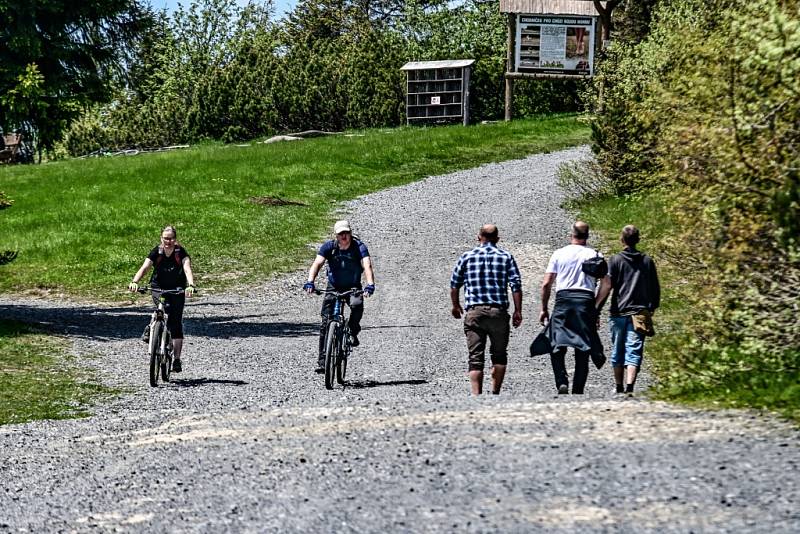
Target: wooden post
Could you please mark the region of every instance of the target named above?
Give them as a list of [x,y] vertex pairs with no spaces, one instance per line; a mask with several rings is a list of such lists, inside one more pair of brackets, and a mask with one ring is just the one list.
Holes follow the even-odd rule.
[[469,104],[470,94],[469,90],[470,76],[470,67],[469,66],[465,67],[462,67],[462,72],[463,94],[462,98],[463,114],[463,125],[468,127],[469,121]]
[[512,108],[513,98],[513,94],[514,78],[506,76],[505,81],[505,121],[511,121],[513,109]]
[[516,69],[514,69],[514,54],[516,31],[516,14],[510,12],[507,16],[508,23],[507,48],[507,60],[505,78],[505,121],[511,121],[513,113],[513,92],[514,80],[507,75]]

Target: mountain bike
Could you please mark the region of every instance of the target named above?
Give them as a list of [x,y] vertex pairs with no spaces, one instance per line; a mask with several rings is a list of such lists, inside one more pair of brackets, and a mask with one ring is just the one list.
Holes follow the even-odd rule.
[[352,289],[345,291],[340,291],[329,289],[324,291],[316,290],[317,294],[329,293],[334,294],[336,298],[332,314],[329,321],[326,334],[324,367],[325,385],[326,389],[332,389],[334,385],[334,377],[339,384],[344,386],[347,367],[347,359],[351,352],[350,330],[344,304],[349,301],[350,297],[361,296],[364,290],[359,289]]
[[173,358],[173,342],[167,325],[168,315],[166,311],[166,302],[165,295],[170,294],[178,295],[184,293],[184,288],[178,288],[171,290],[165,290],[149,287],[140,287],[137,292],[144,293],[149,291],[158,295],[158,304],[151,317],[151,321],[149,325],[149,341],[148,348],[150,360],[149,369],[149,379],[151,387],[156,387],[160,376],[163,382],[169,382]]

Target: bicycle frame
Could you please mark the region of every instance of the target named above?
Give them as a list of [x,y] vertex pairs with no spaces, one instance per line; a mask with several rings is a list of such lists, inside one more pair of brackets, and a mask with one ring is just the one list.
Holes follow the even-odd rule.
[[159,354],[162,358],[167,352],[167,346],[170,334],[169,334],[167,325],[168,323],[168,315],[165,308],[166,300],[163,294],[159,296],[159,303],[157,308],[152,314],[150,326],[152,333],[153,325],[157,322],[162,322],[163,326],[161,330],[161,338],[158,349]]
[[172,363],[172,348],[171,333],[168,328],[169,315],[166,310],[166,294],[183,294],[183,289],[164,290],[150,287],[143,287],[138,290],[142,293],[150,291],[158,295],[156,308],[151,315],[151,320],[149,325],[150,339],[149,351],[150,355],[150,385],[153,387],[157,386],[159,374],[160,373],[164,382],[168,382]]
[[345,315],[344,299],[350,297],[338,297],[337,295],[331,320],[338,322],[340,326],[337,330],[337,343],[344,358],[348,357],[351,350],[349,339],[350,330],[347,318]]
[[344,308],[344,304],[350,297],[363,294],[359,288],[342,292],[334,290],[316,291],[317,294],[330,293],[335,295],[332,312],[328,318],[327,327],[327,334],[325,340],[325,385],[327,389],[333,389],[334,377],[343,387],[345,384],[345,377],[347,365],[347,360],[351,352],[352,347],[350,341],[350,330]]

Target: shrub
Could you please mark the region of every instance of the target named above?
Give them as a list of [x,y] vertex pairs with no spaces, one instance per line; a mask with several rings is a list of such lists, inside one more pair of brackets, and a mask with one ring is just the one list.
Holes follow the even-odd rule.
[[650,36],[638,45],[613,46],[601,69],[605,98],[593,131],[598,163],[619,193],[663,184],[673,190],[671,212],[681,232],[667,245],[678,266],[701,290],[691,295],[691,307],[697,312],[686,328],[691,335],[667,356],[675,365],[666,378],[666,390],[687,392],[707,389],[722,393],[776,382],[769,377],[796,374],[800,368],[800,316],[798,306],[800,299],[800,175],[800,14],[797,1],[757,0],[750,2],[682,0],[662,5],[656,12]]

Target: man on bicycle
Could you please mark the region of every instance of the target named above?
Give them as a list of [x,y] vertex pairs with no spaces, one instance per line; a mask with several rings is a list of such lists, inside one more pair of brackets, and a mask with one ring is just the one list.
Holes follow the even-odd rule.
[[[349,221],[341,220],[334,224],[335,239],[329,240],[321,246],[309,271],[307,281],[302,288],[311,295],[315,290],[315,280],[323,265],[328,261],[328,289],[343,291],[362,287],[361,278],[363,273],[368,284],[363,288],[365,295],[371,296],[375,290],[373,269],[367,245],[353,236]],[[321,312],[322,320],[320,332],[317,373],[324,373],[325,338],[328,325],[336,300],[335,294],[327,293],[324,298]],[[360,322],[363,315],[363,301],[360,297],[351,297],[349,304],[351,312],[348,322],[351,334],[351,346],[359,346],[358,335],[361,329]]]

